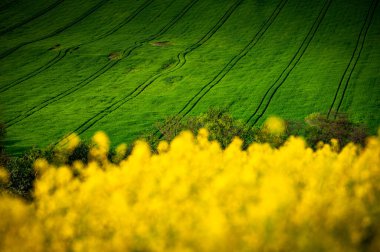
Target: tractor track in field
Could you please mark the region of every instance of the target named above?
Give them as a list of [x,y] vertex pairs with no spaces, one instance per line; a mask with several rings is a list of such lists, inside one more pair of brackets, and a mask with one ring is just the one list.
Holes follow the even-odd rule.
[[56,95],[33,107],[27,111],[6,122],[5,124],[7,128],[11,127],[18,123],[51,104],[58,101],[82,88],[101,76],[109,70],[116,65],[122,60],[126,58],[136,49],[140,47],[163,34],[178,22],[178,21],[198,0],[192,0],[188,5],[183,8],[179,14],[172,19],[157,33],[149,37],[149,39],[145,39],[139,42],[136,42],[135,45],[128,49],[124,50],[122,58],[118,60],[110,61],[88,77],[80,82],[76,85]]
[[175,66],[167,72],[162,74],[162,75],[166,75],[174,72],[180,69],[185,65],[187,61],[186,56],[201,46],[209,40],[225,23],[234,12],[241,4],[244,0],[238,0],[229,8],[213,27],[198,41],[194,44],[189,47],[182,52],[177,55],[177,60],[178,60]]
[[[179,14],[172,18],[170,22],[160,29],[160,31],[155,34],[150,36],[147,38],[137,42],[135,42],[135,45],[123,51],[123,58],[118,61],[126,58],[136,49],[154,40],[165,33],[179,21],[199,0],[193,0],[181,10]],[[69,134],[54,144],[57,145],[62,142],[64,142],[68,135],[75,133],[79,135],[83,134],[87,130],[104,117],[111,110],[116,106],[117,108],[122,105],[118,104],[124,101],[120,100],[112,104],[99,112],[94,116],[88,119],[75,129]]]
[[[248,124],[253,118],[254,120],[252,125],[253,127],[264,114],[278,89],[281,87],[293,70],[297,65],[303,56],[310,44],[318,30],[333,0],[326,0],[322,8],[308,33],[302,43],[293,57],[285,69],[281,73],[274,83],[271,85],[262,98],[258,106],[254,112],[248,119],[245,124]],[[264,106],[259,115],[254,119],[257,114],[262,106]],[[264,103],[268,95],[269,97],[264,105]],[[274,88],[272,93],[270,94],[271,89]]]
[[44,71],[48,69],[57,63],[66,56],[66,54],[71,50],[67,49],[64,52],[60,51],[58,53],[55,57],[42,66],[35,70],[16,80],[0,88],[0,93],[2,93],[8,90],[13,87],[18,85],[25,81],[26,81],[36,76]]
[[165,9],[160,12],[153,20],[149,22],[149,26],[151,24],[165,13],[176,1],[177,0],[172,0],[165,8]]
[[[150,85],[157,79],[163,75],[165,75],[174,71],[168,71],[168,72],[157,74],[149,78],[148,80],[141,84],[128,94],[99,112],[94,116],[89,119],[81,125],[74,131],[78,134],[82,134],[90,128],[99,121],[110,114],[118,109],[126,103],[136,97],[140,94]],[[196,49],[211,38],[227,20],[237,8],[244,0],[238,0],[230,7],[212,28],[212,29],[207,32],[201,39],[181,53],[185,59],[185,55]],[[180,68],[175,68],[176,71]],[[176,67],[178,65],[178,61],[177,63]]]
[[[147,0],[133,12],[133,14],[127,17],[121,22],[110,30],[98,37],[86,42],[80,45],[86,45],[95,42],[112,35],[116,32],[122,28],[130,22],[138,15],[144,10],[151,4],[155,1],[153,0]],[[169,4],[171,5],[174,1]]]
[[343,101],[347,89],[349,85],[350,80],[358,62],[361,55],[362,50],[363,50],[368,31],[372,23],[375,12],[379,2],[378,0],[373,0],[367,12],[363,26],[361,28],[354,50],[346,68],[341,78],[336,91],[332,102],[327,115],[328,119],[332,113],[333,109],[338,97],[343,82],[345,82],[343,90],[336,109],[334,115],[334,119],[336,119]]
[[63,55],[61,49],[56,56],[51,60],[42,66],[35,70],[16,80],[8,84],[3,87],[0,87],[0,93],[2,93],[13,87],[18,85],[25,81],[26,81],[39,74],[40,74],[51,67],[56,64],[60,61],[66,56],[68,52],[71,52],[77,49],[81,46],[94,42],[109,36],[130,22],[151,4],[155,0],[148,0],[139,7],[130,15],[124,20],[116,26],[111,30],[112,32],[108,31],[99,38],[99,37],[90,41],[79,44],[66,49],[65,49]]
[[50,105],[51,104],[56,102],[71,94],[81,88],[98,78],[107,71],[119,62],[120,61],[110,61],[95,72],[95,73],[83,80],[75,86],[72,87],[54,96],[35,106],[31,108],[27,111],[20,115],[6,122],[5,123],[7,128],[11,127],[16,124],[29,117],[35,113]]
[[[276,7],[271,15],[260,28],[259,30],[248,44],[224,66],[222,70],[209,82],[200,89],[185,105],[177,114],[177,116],[180,116],[182,112],[185,112],[180,118],[181,119],[185,117],[200,101],[211,89],[219,83],[243,57],[247,55],[247,54],[260,40],[266,32],[274,22],[288,1],[289,0],[282,0]],[[191,106],[191,104],[194,100],[194,102]],[[185,111],[187,107],[187,111]]]
[[27,18],[21,21],[20,22],[9,27],[4,29],[5,30],[0,31],[0,36],[2,36],[24,25],[44,15],[58,6],[62,3],[63,3],[64,0],[58,0],[46,8],[41,10],[30,17]]
[[10,7],[18,1],[19,0],[14,0],[12,1],[11,1],[1,6],[0,7],[0,11],[3,11]]
[[93,13],[109,1],[110,0],[102,0],[89,9],[79,17],[62,27],[54,31],[39,38],[33,39],[29,41],[21,43],[1,53],[0,54],[0,59],[3,59],[10,55],[21,48],[27,45],[47,39],[56,36],[78,23]]

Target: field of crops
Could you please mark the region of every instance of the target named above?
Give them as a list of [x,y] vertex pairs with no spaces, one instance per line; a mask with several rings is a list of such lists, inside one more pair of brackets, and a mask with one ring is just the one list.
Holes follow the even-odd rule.
[[7,137],[6,146],[11,153],[18,153],[32,146],[44,146],[56,142],[66,134],[74,132],[86,139],[100,129],[107,132],[115,144],[134,139],[146,131],[152,130],[156,122],[170,115],[197,115],[212,106],[227,107],[234,117],[252,125],[260,125],[269,115],[276,114],[286,119],[299,120],[314,112],[322,112],[333,118],[336,112],[347,112],[354,121],[366,123],[374,133],[380,122],[380,13],[379,0],[269,0],[265,1],[253,0],[89,0],[83,1],[65,0],[5,0],[0,2],[0,104],[1,122],[6,124]]

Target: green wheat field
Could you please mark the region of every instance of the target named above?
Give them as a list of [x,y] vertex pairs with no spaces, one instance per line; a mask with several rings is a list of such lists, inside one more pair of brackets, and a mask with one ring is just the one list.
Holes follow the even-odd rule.
[[10,153],[18,154],[33,146],[42,147],[55,143],[73,131],[86,140],[100,129],[108,133],[114,144],[131,141],[147,132],[155,130],[155,124],[169,116],[178,115],[182,117],[199,114],[214,106],[228,109],[233,116],[252,126],[261,124],[269,115],[276,115],[288,120],[303,120],[307,115],[317,112],[333,118],[338,113],[346,113],[355,122],[366,124],[371,132],[376,132],[380,122],[380,9],[378,0],[191,0],[1,0],[0,5],[0,117],[7,131],[6,147]]

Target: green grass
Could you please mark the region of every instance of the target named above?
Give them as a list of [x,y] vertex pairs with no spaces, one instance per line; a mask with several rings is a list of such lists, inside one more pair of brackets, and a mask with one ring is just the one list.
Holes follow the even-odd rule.
[[[114,144],[133,140],[144,132],[153,130],[155,122],[176,114],[183,116],[200,114],[212,106],[228,107],[235,118],[245,121],[250,125],[261,124],[267,116],[275,114],[287,119],[301,120],[312,112],[328,113],[330,109],[332,118],[335,111],[347,112],[354,121],[367,124],[373,133],[380,124],[380,73],[380,8],[377,0],[322,0],[312,1],[290,0],[256,0],[196,1],[150,0],[106,1],[98,0],[76,1],[45,1],[9,0],[0,5],[1,31],[11,30],[0,36],[0,100],[1,118],[7,125],[7,150],[15,155],[32,146],[42,147],[56,142],[69,132],[76,132],[88,139],[96,130],[104,130],[110,135]],[[111,54],[118,55],[111,60],[107,57]]]

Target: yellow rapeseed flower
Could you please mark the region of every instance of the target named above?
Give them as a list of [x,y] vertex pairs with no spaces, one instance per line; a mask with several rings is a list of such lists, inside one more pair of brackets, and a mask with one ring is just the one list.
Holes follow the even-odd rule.
[[286,128],[285,122],[280,118],[273,116],[267,119],[264,124],[264,128],[266,129],[272,134],[276,135],[280,135],[284,133]]
[[110,142],[108,136],[102,131],[96,132],[92,139],[94,143],[95,143],[98,148],[104,150],[104,152],[108,152],[110,144]]
[[[341,149],[334,147],[335,143],[321,145],[316,151],[309,149],[302,138],[290,137],[282,147],[274,148],[267,144],[254,143],[246,150],[242,150],[242,140],[235,138],[225,150],[217,142],[208,141],[207,130],[200,130],[196,138],[189,132],[183,132],[170,143],[160,142],[157,154],[152,154],[148,144],[141,141],[136,142],[130,156],[116,163],[108,162],[109,139],[104,133],[97,133],[94,137],[93,159],[86,163],[77,161],[70,165],[56,167],[43,159],[38,159],[34,165],[38,175],[33,188],[34,201],[28,202],[0,193],[0,251],[311,251],[377,251],[380,244],[379,208],[380,202],[380,137],[370,137],[365,148],[350,144]],[[126,148],[123,144],[117,152],[124,156]],[[281,123],[270,123],[275,128],[281,128]]]
[[157,147],[158,152],[160,153],[164,153],[168,151],[169,149],[169,143],[166,141],[160,141]]
[[37,159],[34,163],[34,168],[38,173],[42,173],[46,171],[49,167],[49,163],[44,159],[41,158]]
[[74,133],[73,133],[68,136],[68,138],[67,147],[68,151],[72,152],[80,143],[80,139],[78,135]]
[[118,145],[115,150],[115,156],[113,158],[113,162],[117,163],[121,161],[125,156],[127,152],[127,145],[125,143],[121,143],[123,144]]
[[338,152],[340,148],[339,145],[339,140],[334,138],[330,140],[331,144],[332,150]]
[[0,183],[8,183],[9,179],[9,175],[8,171],[4,168],[0,166]]

